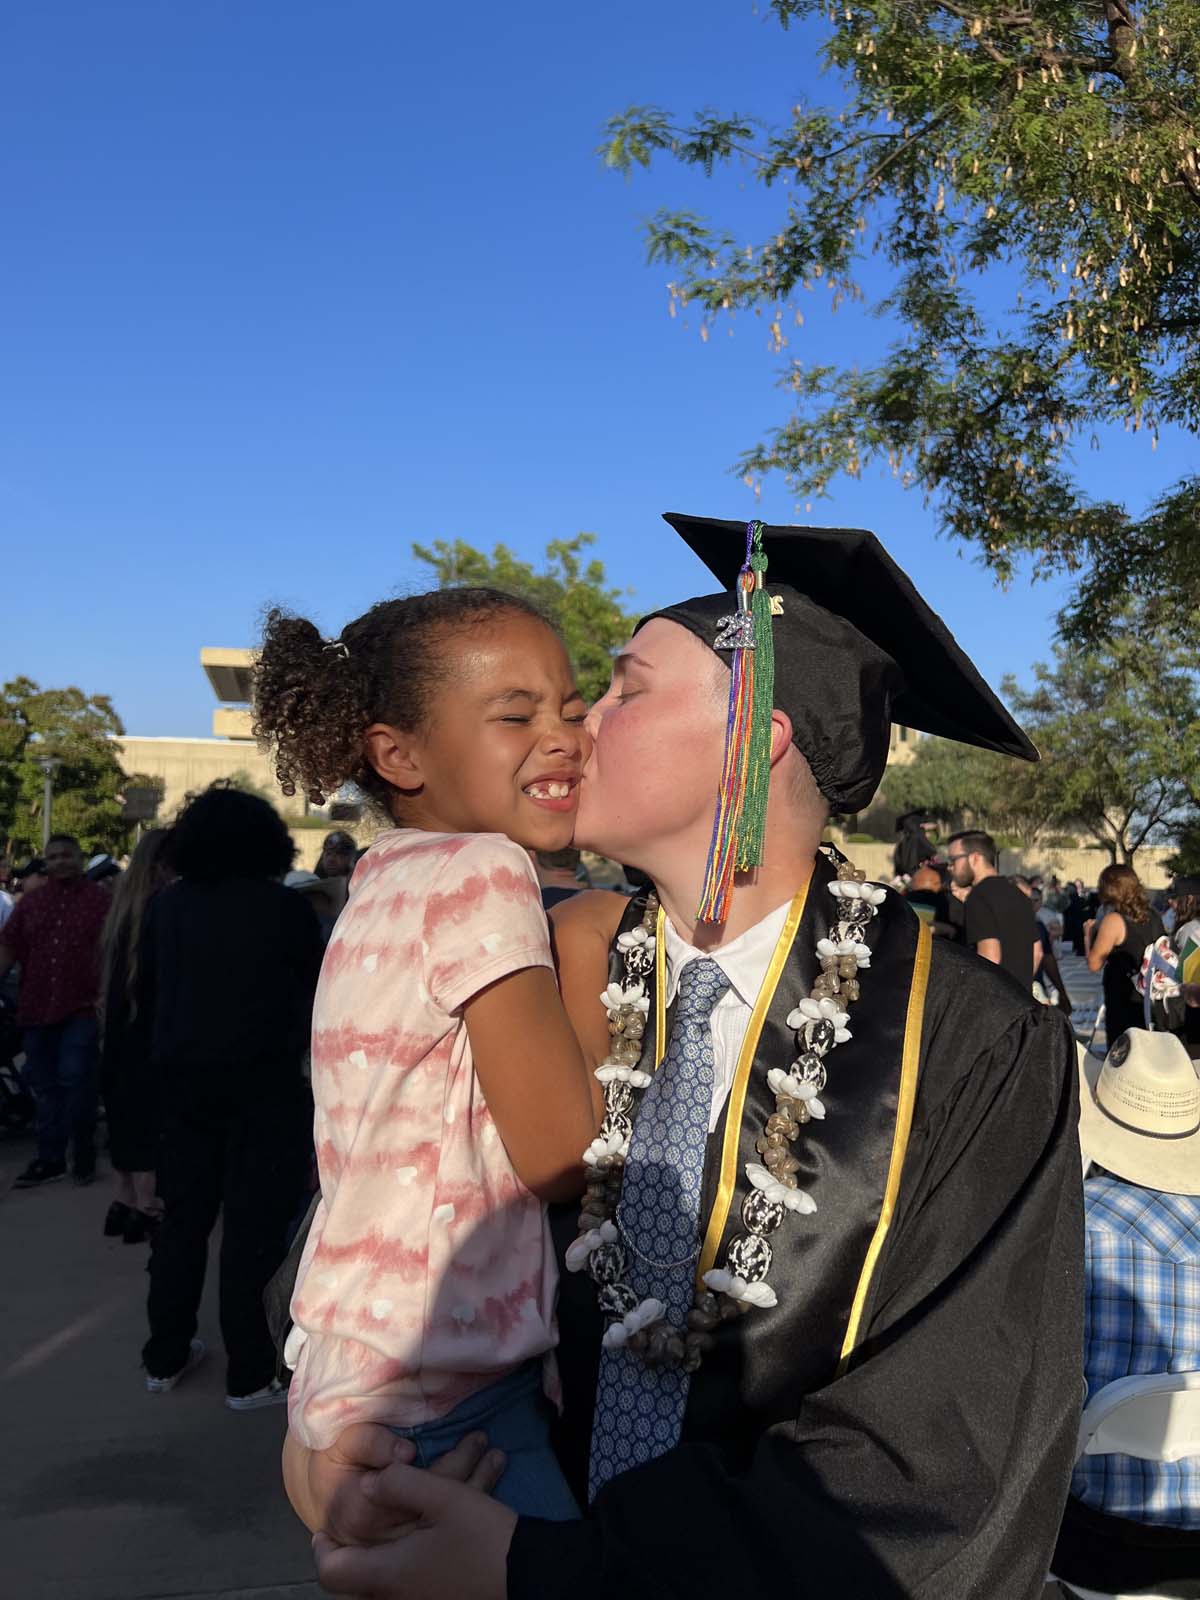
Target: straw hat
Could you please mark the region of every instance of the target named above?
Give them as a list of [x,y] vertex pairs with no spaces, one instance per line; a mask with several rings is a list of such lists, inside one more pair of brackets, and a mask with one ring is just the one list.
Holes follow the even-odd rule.
[[1173,1034],[1133,1028],[1116,1038],[1103,1063],[1080,1048],[1079,1059],[1081,1082],[1080,1141],[1084,1155],[1117,1176],[1143,1187],[1175,1194],[1200,1195],[1200,1078],[1181,1041]]

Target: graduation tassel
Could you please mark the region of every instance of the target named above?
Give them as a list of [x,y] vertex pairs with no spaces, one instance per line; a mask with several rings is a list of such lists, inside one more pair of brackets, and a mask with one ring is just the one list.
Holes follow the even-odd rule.
[[723,621],[713,648],[732,649],[730,697],[720,786],[698,916],[699,921],[722,923],[727,919],[735,870],[761,864],[770,764],[771,717],[774,689],[774,658],[769,594],[762,585],[767,563],[762,548],[762,522],[747,525],[746,560],[738,577],[738,612]]
[[736,854],[736,870],[749,870],[762,864],[765,841],[765,829],[771,767],[772,722],[775,678],[771,597],[765,586],[767,558],[762,549],[762,525],[754,524],[754,550],[749,559],[755,582],[751,604],[754,632],[754,657],[752,707],[746,764],[747,770],[745,792],[739,815]]

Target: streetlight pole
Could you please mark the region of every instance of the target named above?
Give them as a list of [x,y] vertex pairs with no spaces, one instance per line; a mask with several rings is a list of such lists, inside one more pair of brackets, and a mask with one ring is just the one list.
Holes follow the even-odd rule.
[[51,820],[53,796],[53,783],[54,775],[63,763],[60,758],[47,756],[34,759],[35,763],[42,771],[44,778],[43,809],[43,836],[42,843],[43,855],[48,846],[51,832]]

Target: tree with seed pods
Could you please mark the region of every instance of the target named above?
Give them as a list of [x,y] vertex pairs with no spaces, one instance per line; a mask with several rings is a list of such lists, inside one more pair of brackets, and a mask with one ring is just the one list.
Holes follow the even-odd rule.
[[889,262],[890,289],[876,304],[897,334],[875,365],[851,369],[791,359],[781,377],[791,412],[772,434],[746,450],[737,467],[751,481],[780,470],[800,498],[822,496],[835,476],[881,461],[935,505],[942,530],[975,546],[1001,579],[1024,552],[1082,579],[1067,625],[1077,638],[1105,633],[1111,604],[1131,594],[1185,614],[1200,604],[1200,474],[1178,481],[1140,521],[1119,504],[1089,496],[1081,448],[1094,441],[1097,425],[1119,423],[1154,446],[1164,425],[1200,434],[1200,0],[770,0],[777,21],[797,37],[821,26],[823,63],[843,84],[842,102],[830,110],[802,103],[767,127],[750,117],[706,112],[687,122],[653,106],[635,106],[609,122],[601,152],[609,166],[627,173],[661,155],[712,173],[737,162],[777,198],[778,220],[768,236],[747,243],[696,213],[662,210],[648,224],[649,257],[672,270],[671,303],[699,310],[703,329],[748,308],[766,318],[777,353],[787,347],[803,291],[824,292],[833,304],[864,297],[862,266],[871,251]]
[[1033,686],[1023,688],[1007,679],[1002,691],[1039,749],[1042,760],[1034,765],[937,739],[921,739],[913,762],[889,769],[884,785],[889,804],[899,810],[920,808],[947,821],[985,827],[1035,847],[1081,837],[1107,851],[1111,860],[1129,862],[1143,845],[1174,841],[1186,848],[1190,822],[1200,810],[1200,684],[1194,646],[1165,624],[1152,622],[1130,605],[1113,617],[1109,637],[1091,646],[1057,645],[1053,664],[1035,664]]

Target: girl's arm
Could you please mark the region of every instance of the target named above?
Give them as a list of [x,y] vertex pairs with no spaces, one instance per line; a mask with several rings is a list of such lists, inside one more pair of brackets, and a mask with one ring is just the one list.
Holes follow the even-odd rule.
[[1098,933],[1093,933],[1095,924],[1089,921],[1084,928],[1086,963],[1091,973],[1100,971],[1108,955],[1124,939],[1126,930],[1123,917],[1113,910],[1105,916]]
[[553,972],[547,967],[527,967],[496,981],[468,1000],[463,1008],[476,1073],[489,1109],[518,1177],[535,1195],[547,1202],[571,1200],[583,1188],[583,1153],[600,1126],[590,1087],[591,1068],[564,1009]]

